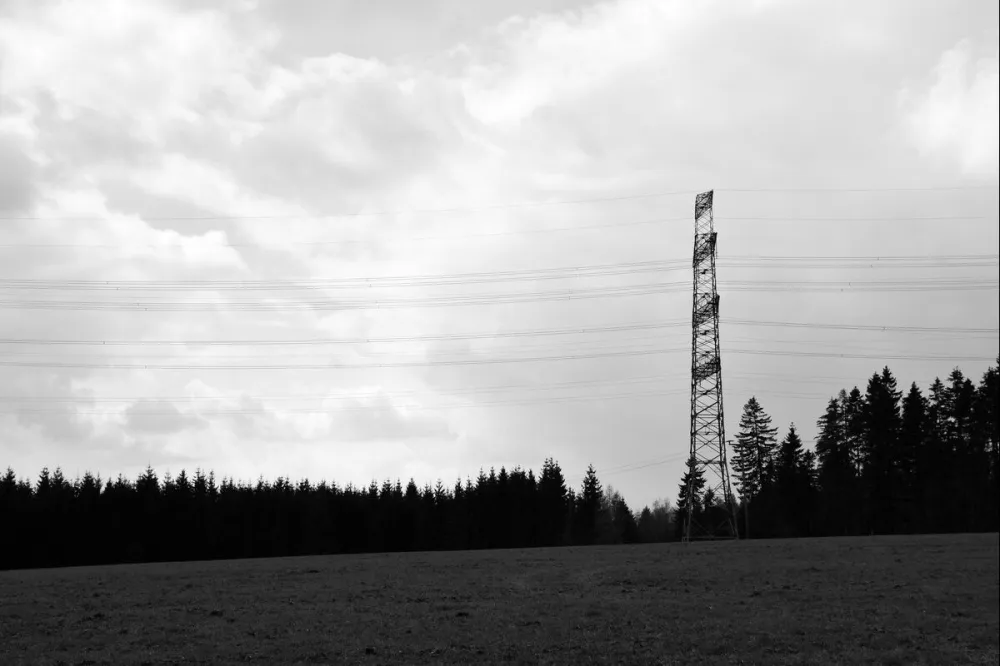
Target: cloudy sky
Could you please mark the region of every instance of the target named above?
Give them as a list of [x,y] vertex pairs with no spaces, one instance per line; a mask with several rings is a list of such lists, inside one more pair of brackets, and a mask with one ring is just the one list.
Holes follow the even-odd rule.
[[726,422],[732,436],[745,400],[755,394],[783,432],[791,421],[811,440],[827,397],[889,364],[904,385],[927,382],[959,365],[978,380],[998,352],[998,3],[909,0],[838,2],[667,0],[441,0],[0,1],[0,464],[32,478],[43,465],[111,474],[199,467],[244,479],[282,475],[360,483],[385,477],[447,482],[499,465],[533,467],[553,455],[576,487],[589,462],[636,507],[675,493],[688,439],[692,216],[695,192],[716,189]]

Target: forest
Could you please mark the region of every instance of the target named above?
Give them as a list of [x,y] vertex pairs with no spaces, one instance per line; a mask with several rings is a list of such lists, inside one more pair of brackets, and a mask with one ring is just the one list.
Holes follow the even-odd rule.
[[[364,487],[285,479],[239,482],[199,470],[161,476],[149,467],[137,478],[102,479],[89,473],[72,480],[46,468],[32,482],[8,468],[0,480],[0,569],[344,553],[642,543],[678,540],[689,503],[684,496],[690,471],[680,480],[676,497],[633,512],[619,491],[603,485],[591,465],[578,489],[569,485],[558,462],[548,457],[537,476],[531,469],[489,470],[449,486],[385,481]],[[732,483],[737,495],[740,538],[754,538],[998,531],[998,441],[998,368],[990,367],[977,384],[956,368],[945,381],[935,380],[925,393],[914,383],[904,392],[888,367],[868,378],[864,391],[856,387],[832,397],[817,420],[818,433],[813,448],[807,448],[792,423],[782,437],[755,395],[746,402],[729,456]],[[720,499],[700,490],[690,504],[696,518],[719,509]],[[695,488],[704,489],[703,479],[695,478]]]

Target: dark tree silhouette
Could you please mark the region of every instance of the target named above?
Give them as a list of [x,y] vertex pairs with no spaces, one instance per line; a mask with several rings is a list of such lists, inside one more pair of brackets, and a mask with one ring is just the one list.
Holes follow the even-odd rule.
[[[135,479],[103,479],[88,472],[70,481],[60,468],[43,468],[34,480],[20,478],[8,467],[0,477],[0,569],[128,562],[394,551],[655,542],[681,538],[687,511],[687,486],[692,471],[690,463],[679,485],[677,511],[661,500],[633,515],[621,493],[601,483],[591,466],[578,492],[568,487],[560,464],[547,457],[538,476],[520,468],[480,471],[476,479],[457,480],[453,486],[386,479],[359,487],[285,478],[240,482],[200,470],[159,474],[149,466]],[[977,385],[956,368],[945,381],[935,380],[925,393],[912,383],[904,397],[888,367],[870,377],[864,395],[856,388],[831,398],[819,420],[814,452],[806,448],[793,424],[776,449],[774,428],[754,397],[745,408],[733,466],[741,494],[753,496],[754,537],[924,532],[991,531],[998,530],[998,466],[1000,459],[998,369],[990,366]],[[705,492],[705,479],[698,473],[692,511],[696,521],[707,521],[706,512],[721,499]]]
[[592,465],[587,470],[582,485],[580,494],[576,498],[574,516],[574,543],[587,545],[596,543],[598,538],[598,521],[603,499],[603,490]]
[[[679,486],[677,508],[675,514],[675,532],[679,537],[683,535],[689,514],[694,521],[698,521],[703,517],[704,509],[704,493],[705,481],[702,469],[695,466],[694,458],[688,458],[687,469],[683,475]],[[693,478],[693,484],[690,494],[690,506],[689,503],[689,486]]]
[[778,534],[783,536],[806,535],[810,533],[810,519],[814,505],[813,466],[812,457],[807,455],[800,438],[793,422],[781,443],[775,457],[774,497],[777,510]]
[[880,374],[873,374],[869,381],[861,416],[864,424],[863,449],[864,481],[866,512],[866,526],[869,531],[887,533],[897,522],[895,500],[899,489],[899,438],[901,429],[900,394],[896,389],[896,381],[887,367]]
[[733,446],[732,465],[736,480],[736,485],[742,499],[744,519],[744,533],[748,539],[750,534],[750,506],[771,481],[777,429],[771,426],[771,418],[763,409],[755,397],[751,397],[744,407],[739,426],[740,428]]

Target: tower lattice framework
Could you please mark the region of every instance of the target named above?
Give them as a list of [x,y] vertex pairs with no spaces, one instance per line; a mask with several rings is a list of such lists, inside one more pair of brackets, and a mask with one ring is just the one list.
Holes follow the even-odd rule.
[[[723,398],[719,330],[719,298],[716,280],[716,256],[717,234],[714,229],[713,204],[713,190],[695,196],[695,232],[693,256],[693,278],[690,440],[690,452],[687,469],[689,477],[685,498],[687,509],[683,528],[685,541],[702,538],[737,538],[736,516],[728,469],[724,425]],[[713,506],[699,510],[703,496],[695,497],[695,479],[699,471],[705,482],[703,490],[714,498]]]

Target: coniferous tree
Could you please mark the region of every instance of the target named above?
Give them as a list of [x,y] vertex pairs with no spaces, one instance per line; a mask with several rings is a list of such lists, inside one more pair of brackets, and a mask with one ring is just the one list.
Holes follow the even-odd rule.
[[949,518],[955,507],[954,497],[950,491],[951,479],[951,466],[954,462],[947,435],[947,416],[948,412],[946,388],[940,378],[935,378],[930,387],[924,433],[922,469],[926,470],[928,481],[923,485],[921,497],[922,513],[925,517],[925,529],[935,532],[948,531]]
[[1000,369],[1000,356],[998,356],[997,365],[988,369],[984,374],[977,389],[975,418],[987,459],[988,480],[984,495],[988,509],[985,513],[985,525],[988,530],[997,531],[1000,526]]
[[645,506],[640,512],[637,524],[640,542],[645,543],[650,543],[654,541],[653,532],[653,520],[652,513],[649,507]]
[[750,538],[750,506],[770,481],[777,429],[771,426],[771,418],[763,409],[755,397],[751,397],[744,407],[739,426],[740,428],[733,447],[733,467],[737,480],[737,488],[743,500],[745,538]]
[[580,494],[576,497],[575,508],[575,542],[586,545],[596,543],[598,535],[598,524],[603,498],[603,490],[592,465],[587,470],[581,488]]
[[982,473],[988,470],[988,465],[981,442],[977,441],[974,419],[975,387],[959,368],[955,368],[949,376],[945,391],[946,418],[945,433],[947,443],[946,447],[953,458],[949,488],[955,503],[951,517],[956,531],[969,531],[975,529],[980,508],[976,500],[976,488],[988,483],[988,477]]
[[781,516],[781,526],[779,533],[786,537],[804,533],[807,527],[811,505],[811,474],[801,439],[793,422],[786,436],[782,441],[775,457],[775,496]]
[[[687,469],[680,482],[677,506],[675,513],[675,532],[679,538],[683,538],[689,518],[696,523],[701,519],[704,511],[704,491],[706,482],[704,478],[703,470],[696,465],[694,458],[688,458]],[[692,529],[692,533],[696,530]]]
[[[829,402],[825,413],[817,422],[818,435],[816,442],[816,454],[819,466],[818,477],[821,523],[824,527],[824,534],[843,535],[850,531],[850,507],[854,501],[851,495],[854,486],[855,472],[847,439],[843,407],[844,399],[833,398]],[[842,392],[846,399],[846,393]]]
[[[36,481],[19,480],[12,469],[0,476],[0,519],[5,547],[0,550],[0,568],[173,559],[220,558],[397,550],[661,541],[683,533],[690,465],[679,487],[679,512],[660,500],[634,516],[619,491],[601,484],[591,467],[578,492],[568,488],[559,465],[547,458],[538,480],[530,470],[500,468],[449,487],[387,480],[359,488],[280,477],[250,483],[224,478],[218,487],[213,472],[159,476],[150,466],[133,481],[123,476],[106,480],[87,472],[71,481],[58,469],[43,468]],[[793,425],[776,451],[772,446],[757,474],[755,536],[931,531],[976,531],[997,529],[998,369],[990,366],[977,386],[956,368],[945,383],[936,379],[925,395],[913,383],[903,399],[888,368],[871,377],[864,396],[856,388],[831,400],[819,421],[815,453],[806,449]],[[705,490],[705,478],[698,474],[692,512],[702,528],[715,523],[708,511],[721,500]]]
[[866,524],[868,530],[881,534],[892,533],[897,522],[895,497],[900,484],[898,473],[899,453],[899,439],[901,428],[900,400],[901,396],[890,370],[886,366],[880,374],[873,374],[868,384],[863,411],[864,433],[864,462],[865,500],[867,509]]
[[902,412],[899,439],[899,456],[898,461],[899,485],[897,489],[897,513],[900,523],[900,532],[909,533],[921,531],[926,521],[921,500],[922,488],[931,481],[931,470],[927,468],[926,444],[927,414],[927,402],[916,383],[912,383],[910,388],[902,403]]
[[552,458],[547,458],[543,463],[541,477],[538,484],[539,506],[539,523],[541,527],[542,539],[542,545],[559,545],[563,543],[563,535],[567,527],[568,509],[572,504],[569,500],[569,494],[561,468]]
[[639,538],[642,543],[656,543],[671,540],[672,536],[675,512],[671,508],[669,500],[663,499],[654,500],[652,507],[644,507],[639,516],[638,523]]

